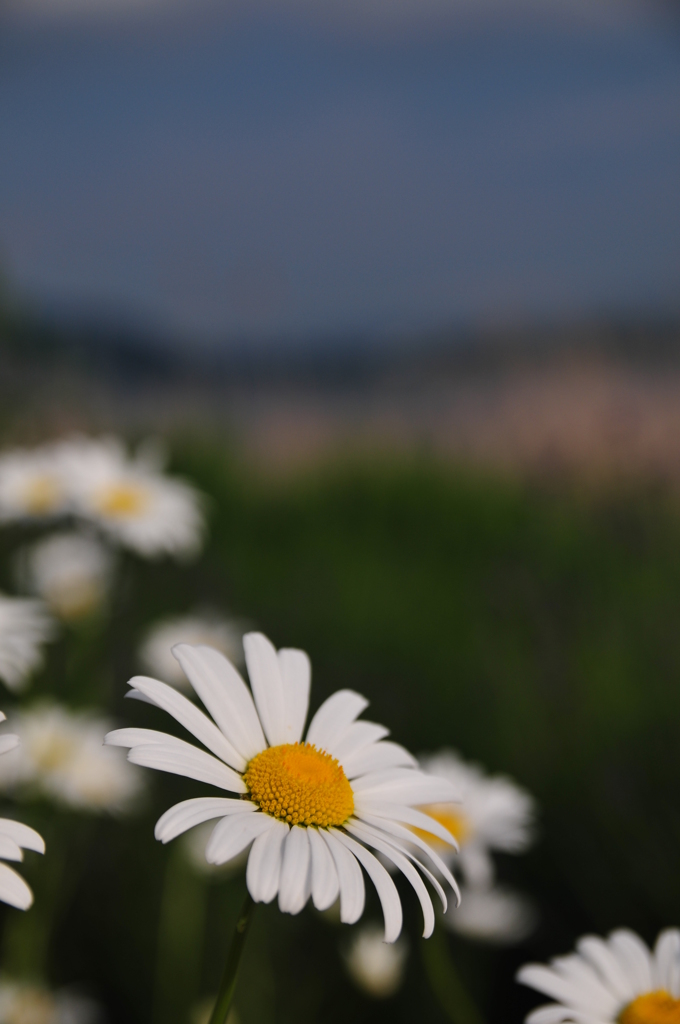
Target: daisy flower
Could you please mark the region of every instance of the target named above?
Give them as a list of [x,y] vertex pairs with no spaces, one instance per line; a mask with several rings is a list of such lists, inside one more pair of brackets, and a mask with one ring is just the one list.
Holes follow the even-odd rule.
[[119,812],[127,810],[141,791],[142,776],[116,752],[103,746],[104,737],[111,724],[108,720],[88,712],[76,712],[53,703],[40,703],[32,708],[16,712],[15,723],[22,744],[0,761],[0,789],[7,791],[24,789],[73,809],[88,812]]
[[[19,909],[27,910],[33,904],[33,894],[29,886],[19,874],[2,861],[8,860],[19,862],[23,860],[23,848],[44,854],[45,845],[41,836],[33,829],[12,819],[0,819],[0,900]],[[20,741],[16,734],[3,734],[0,738],[0,755],[16,749]],[[0,711],[0,722],[6,720],[6,716]]]
[[[458,860],[463,875],[468,885],[487,888],[493,883],[494,869],[491,850],[518,853],[526,849],[532,840],[535,806],[532,797],[511,780],[503,776],[489,776],[477,765],[464,762],[455,751],[445,750],[437,754],[420,758],[420,765],[426,771],[450,781],[458,794],[459,804],[436,802],[419,809],[442,824],[456,839],[459,847]],[[443,846],[440,851],[449,864],[453,859],[455,851]]]
[[54,445],[46,445],[34,450],[15,449],[0,456],[0,519],[5,521],[42,519],[60,515],[69,510],[69,496],[58,447]]
[[0,978],[0,1024],[91,1024],[101,1018],[99,1007],[90,1000],[65,990],[54,992],[40,985]]
[[621,929],[612,932],[606,940],[595,936],[583,936],[577,943],[575,953],[553,959],[550,966],[528,963],[517,974],[517,980],[557,1001],[538,1008],[528,1015],[526,1024],[560,1024],[567,1021],[576,1024],[675,1024],[680,1018],[680,930],[668,929],[660,933],[653,951],[631,930]]
[[30,589],[41,596],[56,615],[66,621],[74,621],[86,616],[101,605],[105,599],[113,568],[113,561],[111,551],[93,536],[76,532],[62,532],[51,535],[23,553],[20,566],[20,574]]
[[234,664],[240,665],[243,661],[242,634],[242,623],[214,614],[197,612],[193,614],[168,618],[154,624],[146,634],[139,651],[140,660],[147,670],[179,689],[190,691],[191,687],[184,672],[172,652],[173,647],[181,642],[212,647],[223,654]]
[[129,459],[122,444],[117,438],[90,439],[82,437],[62,442],[60,449],[61,462],[67,475],[73,510],[80,516],[92,522],[107,536],[143,556],[151,558],[163,555],[190,556],[199,552],[204,530],[204,521],[198,492],[187,483],[164,474],[157,458],[147,449],[133,459]]
[[25,688],[28,682],[28,676],[42,664],[42,645],[53,636],[53,623],[43,603],[37,600],[8,597],[0,593],[0,676],[10,690],[17,692]]
[[250,632],[243,641],[252,692],[225,656],[208,647],[179,644],[173,651],[212,719],[174,688],[151,678],[134,677],[131,695],[144,698],[168,712],[203,744],[207,751],[165,733],[139,728],[120,729],[108,735],[106,742],[130,748],[128,757],[133,763],[183,775],[238,795],[235,799],[206,796],[186,800],[169,809],[157,822],[155,836],[165,843],[201,822],[219,818],[205,850],[209,863],[225,863],[250,846],[245,877],[253,901],[269,903],[278,895],[279,910],[297,915],[311,898],[316,909],[328,909],[339,896],[341,921],[354,924],[364,911],[365,893],[362,866],[374,884],[384,910],[386,942],[395,942],[402,928],[402,907],[392,877],[369,847],[383,856],[408,878],[421,903],[426,937],[434,930],[434,910],[422,876],[428,879],[446,907],[446,896],[438,879],[414,852],[414,845],[456,892],[456,884],[447,865],[425,840],[414,836],[407,826],[416,826],[448,843],[454,840],[441,824],[416,809],[414,805],[452,800],[456,796],[450,783],[417,770],[415,759],[402,747],[385,739],[387,728],[358,719],[369,703],[350,689],[338,691],[324,702],[314,716],[302,741],[308,709],[311,672],[308,656],[300,650],[276,650],[264,635]]
[[368,924],[361,927],[353,937],[344,956],[345,965],[354,984],[375,999],[389,998],[397,992],[402,982],[408,954],[408,945],[403,938],[392,944],[388,944],[383,941],[383,930],[377,924]]
[[506,886],[461,886],[461,905],[453,914],[451,906],[443,918],[446,927],[468,939],[499,945],[511,945],[520,942],[533,931],[537,918],[535,908],[525,897]]

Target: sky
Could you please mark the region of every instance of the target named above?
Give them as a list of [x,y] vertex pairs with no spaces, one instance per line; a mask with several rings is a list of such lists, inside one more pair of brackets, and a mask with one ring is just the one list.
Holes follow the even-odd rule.
[[387,338],[422,330],[577,318],[676,315],[680,307],[680,27],[662,7],[604,0],[393,0],[214,0],[5,0],[0,22],[0,269],[19,300],[48,314],[92,316],[184,342],[213,345],[371,336]]

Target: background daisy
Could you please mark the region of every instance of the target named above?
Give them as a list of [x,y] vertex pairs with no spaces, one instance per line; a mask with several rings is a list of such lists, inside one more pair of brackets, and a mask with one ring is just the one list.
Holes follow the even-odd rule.
[[17,692],[23,690],[28,684],[31,674],[42,665],[43,658],[42,647],[54,634],[54,625],[43,602],[36,600],[10,597],[0,594],[0,676],[10,690]]
[[[22,910],[28,909],[33,904],[33,892],[21,876],[3,861],[9,860],[15,862],[23,861],[23,849],[45,853],[45,845],[41,836],[33,829],[13,819],[0,818],[0,900]],[[6,756],[19,747],[20,739],[16,734],[4,733],[0,736],[0,755]],[[0,722],[7,720],[5,714],[0,712]]]
[[243,662],[243,648],[242,644],[243,626],[239,621],[227,619],[215,612],[197,612],[191,614],[167,618],[151,626],[140,645],[139,656],[144,667],[154,675],[180,689],[192,691],[187,677],[172,652],[173,647],[180,643],[209,646],[224,654],[232,664],[240,666]]

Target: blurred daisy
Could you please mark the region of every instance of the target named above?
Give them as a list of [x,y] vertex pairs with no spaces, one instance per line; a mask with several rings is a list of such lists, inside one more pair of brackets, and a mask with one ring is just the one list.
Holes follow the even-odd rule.
[[510,945],[520,942],[532,932],[538,919],[535,909],[527,899],[510,888],[495,885],[489,887],[461,886],[461,906],[455,909],[450,907],[443,919],[449,929],[469,939],[500,945]]
[[[22,877],[15,871],[2,861],[7,860],[18,862],[23,860],[23,848],[44,854],[45,844],[41,837],[36,831],[21,823],[11,819],[0,819],[0,900],[19,909],[27,910],[33,904],[33,893]],[[2,734],[0,738],[0,755],[7,754],[18,747],[20,741],[16,734]],[[0,711],[0,722],[6,720],[6,716]],[[0,1011],[0,1024],[3,1019]]]
[[367,994],[375,998],[387,998],[395,994],[401,985],[408,954],[408,946],[403,938],[392,944],[385,943],[382,929],[373,923],[360,928],[353,937],[344,957],[347,970],[354,983]]
[[24,788],[76,810],[89,811],[122,811],[128,808],[140,791],[143,778],[124,759],[103,745],[105,735],[110,726],[109,721],[87,712],[74,712],[57,704],[41,703],[28,710],[17,712],[15,722],[22,744],[0,761],[0,788],[7,790]]
[[450,869],[424,839],[415,838],[407,826],[416,826],[446,842],[453,840],[442,825],[415,809],[413,805],[453,799],[451,784],[418,771],[413,757],[403,748],[385,740],[386,728],[357,719],[369,702],[350,690],[339,691],[325,701],[313,717],[303,743],[302,736],[308,710],[311,670],[306,653],[289,649],[277,651],[263,634],[249,633],[243,640],[252,693],[229,661],[213,648],[180,644],[173,652],[213,719],[169,685],[143,676],[132,679],[133,692],[163,708],[192,733],[211,753],[165,733],[139,728],[120,729],[108,735],[107,743],[129,747],[131,762],[183,775],[239,795],[235,800],[208,796],[183,801],[166,812],[156,824],[156,837],[165,843],[203,821],[219,818],[205,850],[209,863],[223,864],[251,846],[245,880],[254,901],[269,903],[277,896],[280,910],[293,914],[300,912],[310,897],[318,910],[329,908],[339,896],[342,922],[355,923],[364,911],[365,893],[362,866],[377,888],[385,919],[385,941],[396,941],[402,926],[402,906],[392,877],[368,847],[380,852],[405,875],[417,893],[424,915],[424,935],[432,934],[435,910],[420,873],[430,881],[446,908],[446,896],[438,880],[413,852],[413,844],[456,891]]
[[560,1024],[568,1021],[577,1024],[675,1024],[680,1018],[680,930],[670,929],[660,932],[653,953],[637,934],[627,929],[613,931],[606,940],[595,936],[585,936],[577,942],[575,953],[553,959],[550,966],[528,963],[517,974],[517,980],[557,1001],[533,1010],[526,1019],[529,1024]]
[[188,484],[164,474],[157,458],[147,448],[134,459],[128,458],[122,443],[114,438],[93,439],[75,438],[62,443],[60,450],[61,463],[67,475],[74,511],[95,524],[108,536],[145,557],[154,557],[166,554],[189,556],[197,553],[200,548],[204,529],[204,521],[198,492]]
[[66,621],[74,621],[86,616],[101,606],[106,596],[113,568],[113,561],[111,551],[94,537],[79,532],[65,532],[55,534],[41,541],[25,552],[20,567],[22,576],[32,591],[40,595],[57,616]]
[[43,664],[42,645],[53,636],[54,625],[43,603],[37,600],[8,597],[0,593],[0,676],[10,690],[17,692],[23,690],[28,683],[29,675]]
[[[532,797],[511,780],[503,776],[489,776],[477,765],[464,762],[455,752],[445,750],[438,754],[421,758],[420,763],[423,770],[450,781],[457,793],[460,803],[440,803],[421,806],[420,810],[431,816],[453,834],[459,844],[459,865],[468,885],[489,889],[494,877],[494,869],[491,850],[519,853],[528,847],[532,839],[535,806]],[[443,848],[439,851],[451,862],[454,855],[450,848]]]
[[172,648],[180,643],[208,646],[218,650],[234,664],[240,665],[243,661],[242,632],[242,623],[215,615],[198,613],[191,615],[174,617],[162,620],[151,627],[143,641],[139,651],[141,662],[147,670],[179,689],[190,691],[191,687],[184,672],[172,652]]
[[91,1024],[100,1018],[99,1008],[91,1001],[64,990],[53,992],[39,985],[15,981],[0,978],[0,1024]]
[[26,519],[40,519],[57,516],[69,510],[69,496],[58,447],[54,445],[46,445],[33,450],[18,449],[7,452],[0,457],[0,519],[7,521]]

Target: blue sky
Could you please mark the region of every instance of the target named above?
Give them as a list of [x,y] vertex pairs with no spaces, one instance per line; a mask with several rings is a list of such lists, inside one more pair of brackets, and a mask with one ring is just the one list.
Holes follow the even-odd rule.
[[640,9],[588,20],[556,6],[554,17],[492,4],[477,16],[467,8],[429,8],[425,0],[396,25],[377,4],[373,20],[339,17],[313,18],[305,4],[200,7],[164,9],[160,3],[121,19],[23,8],[18,0],[0,27],[0,259],[16,292],[44,308],[101,313],[198,343],[325,338],[366,333],[384,336],[460,324],[512,323],[548,318],[680,313],[680,30]]

